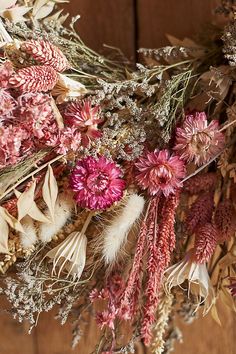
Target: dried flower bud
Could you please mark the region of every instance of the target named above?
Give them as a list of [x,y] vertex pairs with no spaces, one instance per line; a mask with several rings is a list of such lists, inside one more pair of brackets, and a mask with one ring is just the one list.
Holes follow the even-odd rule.
[[185,227],[186,225],[186,229],[190,234],[196,231],[197,228],[211,221],[214,206],[213,193],[208,193],[198,197],[198,199],[194,202],[189,211],[187,215],[186,222]]
[[197,230],[195,238],[195,247],[194,245],[195,253],[195,257],[198,263],[203,263],[208,262],[210,258],[213,254],[217,244],[218,233],[216,228],[213,224],[209,223],[208,223],[203,226],[202,226]]
[[220,203],[219,204],[216,210],[214,218],[215,224],[219,232],[219,241],[222,242],[226,241],[234,234],[236,230],[235,215],[235,211],[232,202],[228,200],[227,200]]
[[33,57],[33,58],[37,63],[54,68],[57,72],[62,72],[69,68],[70,66],[67,59],[60,49],[49,42],[44,40],[29,40],[22,43],[20,49],[24,52]]
[[214,189],[217,181],[217,174],[213,172],[202,174],[197,174],[197,175],[187,180],[184,184],[184,191],[185,191],[192,195],[200,193],[204,191],[204,192],[208,192]]
[[24,68],[17,71],[17,73],[12,76],[9,81],[10,85],[14,88],[18,88],[21,92],[46,92],[52,90],[55,85],[57,81],[57,73],[52,67],[46,66],[32,66],[30,67]]

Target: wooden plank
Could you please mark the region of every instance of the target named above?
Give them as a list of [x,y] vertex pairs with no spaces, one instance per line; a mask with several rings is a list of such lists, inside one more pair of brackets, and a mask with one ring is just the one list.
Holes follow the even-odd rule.
[[206,1],[202,0],[177,0],[137,0],[138,28],[138,46],[141,47],[154,48],[170,44],[165,36],[166,33],[171,34],[181,39],[185,37],[190,37],[198,32],[204,24],[210,21],[213,17],[213,10],[219,1],[217,0],[210,0]]
[[206,316],[202,318],[201,316],[195,321],[191,324],[187,325],[182,323],[180,326],[183,336],[183,343],[176,343],[174,354],[209,354],[207,353],[216,354],[236,354],[235,342],[236,326],[236,315],[225,306],[219,313],[220,319],[222,324],[221,328],[212,318],[210,313]]
[[124,54],[129,58],[134,57],[135,53],[135,24],[134,15],[133,0],[76,0],[63,7],[73,16],[80,14],[81,17],[77,24],[78,33],[88,46],[95,50],[101,51],[102,47],[104,43],[121,49]]
[[21,324],[16,320],[15,320],[8,314],[3,312],[3,309],[9,308],[7,302],[1,299],[0,304],[1,311],[0,316],[0,354],[20,354],[18,353],[26,354],[38,354],[36,346],[35,335],[35,331],[30,336],[28,333],[28,327],[27,323]]

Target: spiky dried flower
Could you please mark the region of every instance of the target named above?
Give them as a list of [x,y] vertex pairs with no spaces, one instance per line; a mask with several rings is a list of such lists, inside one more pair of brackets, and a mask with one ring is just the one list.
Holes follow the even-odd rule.
[[52,67],[46,66],[33,66],[25,68],[19,70],[9,79],[9,83],[12,88],[18,89],[22,92],[47,92],[53,89],[56,83],[58,78],[57,73]]
[[180,156],[184,160],[188,162],[192,161],[197,165],[201,165],[207,162],[212,158],[222,151],[224,144],[224,136],[219,130],[219,125],[218,121],[212,120],[208,125],[207,117],[205,112],[197,112],[190,115],[186,115],[182,128],[177,128],[176,133],[176,144],[174,149]]
[[135,164],[138,170],[136,178],[137,183],[142,189],[147,190],[149,194],[153,196],[162,193],[167,197],[170,193],[175,193],[176,189],[182,186],[181,180],[185,175],[185,167],[184,163],[178,156],[170,155],[168,150],[156,150],[152,152],[147,152],[142,156],[139,159]]
[[38,40],[30,39],[32,40],[25,41],[21,44],[20,49],[24,52],[31,56],[35,60],[37,64],[39,64],[51,67],[57,71],[62,72],[70,68],[70,67],[69,63],[67,59],[60,49],[48,41],[44,40]]
[[77,129],[81,132],[83,145],[88,146],[91,140],[101,137],[101,131],[98,130],[98,124],[102,122],[103,120],[100,115],[100,106],[96,105],[97,106],[92,107],[90,100],[85,100],[81,102],[72,102],[67,105],[65,109],[64,114],[65,123],[69,126],[71,126]]
[[125,181],[121,179],[122,173],[120,168],[112,161],[107,159],[103,156],[96,158],[90,156],[78,161],[75,168],[72,172],[70,182],[71,187],[75,194],[75,201],[81,206],[93,210],[101,210],[109,208],[114,202],[118,201],[122,198],[125,185]]
[[205,263],[209,261],[215,250],[217,243],[218,236],[218,232],[215,226],[211,223],[208,223],[204,225],[198,228],[198,229],[195,236],[194,255],[196,259],[197,263]]
[[235,217],[236,215],[234,207],[232,201],[228,200],[227,200],[220,202],[216,209],[214,217],[214,221],[217,228],[219,232],[218,233],[219,241],[222,242],[229,240],[230,237],[233,236],[236,230],[236,226]]
[[185,227],[187,231],[191,234],[196,231],[197,228],[211,221],[213,213],[214,206],[213,193],[210,192],[205,194],[200,195],[197,199],[192,205],[186,216]]
[[184,259],[168,268],[165,273],[166,277],[165,282],[165,287],[166,291],[170,294],[172,288],[176,286],[180,286],[187,280],[189,284],[189,290],[187,290],[197,297],[197,305],[195,310],[196,312],[200,305],[204,304],[204,309],[203,313],[206,314],[210,309],[213,303],[215,296],[214,290],[208,273],[207,268],[205,263],[197,263],[194,254],[194,250],[192,249],[185,255]]
[[81,83],[77,81],[70,78],[63,74],[58,74],[58,80],[55,86],[52,91],[52,95],[56,97],[56,103],[61,104],[68,101],[77,99],[79,97],[84,96],[87,92],[87,90],[85,86]]
[[208,192],[215,189],[215,188],[217,181],[217,174],[214,172],[207,172],[209,173],[198,174],[187,180],[184,184],[184,191],[185,191],[192,195],[201,193],[202,192]]

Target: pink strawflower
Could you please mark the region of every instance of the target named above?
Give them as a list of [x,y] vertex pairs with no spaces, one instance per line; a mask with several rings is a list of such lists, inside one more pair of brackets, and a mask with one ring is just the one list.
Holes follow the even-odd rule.
[[125,182],[121,177],[122,174],[120,169],[114,162],[109,160],[102,156],[95,158],[90,156],[78,161],[76,166],[71,175],[71,186],[75,192],[75,199],[80,206],[93,210],[102,210],[110,207],[114,202],[119,201],[122,197],[125,186]]
[[98,124],[103,121],[100,115],[100,107],[96,106],[92,107],[89,100],[86,100],[82,102],[72,102],[67,105],[64,114],[65,124],[72,127],[76,128],[81,132],[82,136],[82,140],[83,146],[88,146],[91,140],[101,137],[101,133],[98,129]]
[[222,150],[224,146],[224,136],[219,130],[219,125],[218,121],[212,120],[208,125],[207,117],[205,112],[197,112],[191,115],[187,115],[183,124],[183,128],[177,128],[176,133],[176,144],[174,148],[183,160],[189,162],[193,161],[196,165],[202,165],[218,154]]
[[135,164],[138,170],[138,173],[136,179],[139,185],[143,190],[147,189],[149,194],[154,196],[162,192],[165,196],[169,196],[170,193],[175,193],[176,189],[182,186],[181,180],[185,175],[185,166],[183,161],[177,156],[170,156],[168,150],[162,150],[160,151],[156,150],[153,152],[148,152],[143,156],[139,158],[138,162]]
[[11,62],[7,61],[4,64],[0,65],[0,88],[8,88],[9,86],[9,80],[12,75],[14,71]]

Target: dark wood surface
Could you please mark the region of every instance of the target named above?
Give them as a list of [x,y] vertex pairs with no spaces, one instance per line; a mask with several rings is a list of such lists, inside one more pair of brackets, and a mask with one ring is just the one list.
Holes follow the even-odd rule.
[[[135,50],[139,47],[156,47],[167,43],[166,32],[180,38],[193,35],[208,21],[213,19],[212,15],[216,0],[71,0],[67,7],[74,17],[78,12],[81,16],[77,26],[83,40],[95,50],[102,51],[102,43],[121,48],[127,57],[135,59]],[[85,337],[80,344],[73,352],[70,347],[71,335],[71,328],[69,324],[62,327],[54,318],[54,312],[41,315],[38,325],[31,335],[27,335],[27,324],[20,325],[6,314],[0,314],[0,354],[87,354],[91,352],[96,339],[97,329],[95,323],[90,323]],[[225,311],[221,314],[223,326],[219,327],[210,316],[198,320],[190,326],[180,325],[183,331],[184,343],[177,345],[174,354],[236,354],[234,343],[236,334],[235,319],[231,313]],[[140,346],[135,352],[139,354],[145,353]]]

